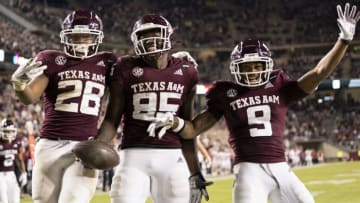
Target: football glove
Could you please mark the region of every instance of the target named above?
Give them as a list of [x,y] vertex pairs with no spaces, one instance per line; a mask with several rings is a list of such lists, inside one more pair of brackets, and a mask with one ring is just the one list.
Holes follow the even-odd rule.
[[161,128],[161,129],[158,134],[159,139],[161,139],[164,135],[168,129],[172,128],[172,127],[174,123],[174,116],[172,113],[168,112],[165,113],[165,114],[159,117],[157,117],[151,120],[152,121],[149,125],[147,129],[147,131],[149,134],[149,136],[154,137],[156,136],[156,129]]
[[151,122],[148,127],[147,130],[147,131],[149,134],[149,136],[154,137],[156,136],[156,132],[155,131],[159,128],[161,128],[158,134],[158,138],[160,139],[163,137],[167,130],[172,129],[172,131],[176,133],[180,132],[183,128],[185,124],[185,121],[182,119],[178,117],[176,118],[178,122],[178,124],[175,129],[173,129],[174,125],[174,117],[173,113],[169,112],[167,112],[161,116],[154,118],[150,120]]
[[23,91],[25,88],[27,83],[34,78],[35,78],[42,74],[43,72],[47,67],[46,65],[42,65],[42,61],[35,61],[35,59],[31,58],[24,64],[20,65],[12,75],[11,80],[13,87],[15,91]]
[[22,172],[20,176],[19,177],[19,182],[21,187],[24,187],[27,183],[27,173],[26,172]]
[[350,4],[346,2],[344,10],[342,10],[341,6],[337,4],[337,10],[338,16],[337,23],[340,30],[339,37],[339,39],[343,40],[349,43],[349,42],[353,40],[354,34],[355,34],[356,24],[360,18],[360,12],[357,12],[357,8],[354,4],[352,7],[350,12]]
[[171,55],[176,58],[181,58],[193,64],[197,70],[198,65],[195,59],[191,56],[189,52],[185,51],[181,51],[177,52]]
[[198,172],[189,177],[190,189],[190,203],[201,203],[202,196],[204,196],[205,200],[207,201],[209,200],[209,196],[207,192],[206,187],[213,184],[213,182],[211,181],[206,181],[202,174],[199,172]]

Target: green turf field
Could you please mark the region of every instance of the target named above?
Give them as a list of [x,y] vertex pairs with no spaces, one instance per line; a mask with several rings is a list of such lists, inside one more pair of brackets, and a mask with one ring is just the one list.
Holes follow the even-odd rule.
[[[341,163],[322,164],[311,167],[301,168],[295,169],[295,172],[305,184],[314,196],[317,203],[355,203],[360,202],[360,194],[359,190],[360,180],[360,162],[345,162]],[[214,179],[215,184],[208,188],[210,199],[209,203],[231,203],[231,193],[233,181],[232,177],[228,178],[218,178]],[[109,197],[107,193],[98,193],[90,203],[106,203],[110,202]],[[21,203],[29,203],[31,202],[28,198],[21,200]],[[152,201],[148,199],[147,203],[151,203]]]

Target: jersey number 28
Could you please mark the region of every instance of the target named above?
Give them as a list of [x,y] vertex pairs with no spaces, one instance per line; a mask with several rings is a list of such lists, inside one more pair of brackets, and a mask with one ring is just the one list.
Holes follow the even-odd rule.
[[[73,86],[74,87],[72,90],[64,92],[58,95],[56,101],[55,106],[55,110],[62,111],[86,114],[96,116],[99,114],[100,106],[101,99],[104,94],[105,86],[102,84],[91,81],[86,81],[84,85],[81,80],[65,80],[67,81],[62,81],[58,83],[58,88],[61,89]],[[71,102],[67,103],[66,100],[69,99],[80,97],[81,95],[80,102]],[[97,92],[92,90],[97,89]],[[90,103],[94,104],[90,106]]]

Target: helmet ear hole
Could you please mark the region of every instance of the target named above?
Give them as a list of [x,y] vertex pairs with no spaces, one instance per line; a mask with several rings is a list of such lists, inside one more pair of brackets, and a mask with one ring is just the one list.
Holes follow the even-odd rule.
[[[60,34],[61,43],[64,44],[64,52],[68,55],[72,57],[79,58],[87,58],[97,54],[99,46],[102,42],[103,38],[103,27],[101,19],[92,11],[86,10],[75,10],[68,15],[63,22],[62,26],[62,30]],[[95,38],[93,41],[86,40],[86,36]],[[80,40],[73,40],[72,37],[76,38],[80,38]],[[81,40],[82,36],[84,39]]]
[[[267,46],[259,40],[249,39],[240,42],[233,50],[230,57],[231,62],[230,63],[230,72],[235,78],[236,82],[240,85],[250,87],[255,87],[264,85],[269,82],[270,74],[273,69],[273,61],[271,57],[271,53]],[[262,63],[264,68],[262,70],[254,69],[256,70],[249,69],[251,70],[241,70],[241,65],[245,63]]]

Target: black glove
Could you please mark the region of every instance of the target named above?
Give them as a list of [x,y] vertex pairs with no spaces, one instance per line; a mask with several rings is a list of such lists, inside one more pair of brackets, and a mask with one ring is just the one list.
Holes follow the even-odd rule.
[[205,200],[208,201],[209,199],[209,197],[206,187],[214,183],[211,181],[207,182],[203,176],[200,172],[194,174],[189,177],[190,189],[190,203],[201,203],[202,196],[204,196]]

